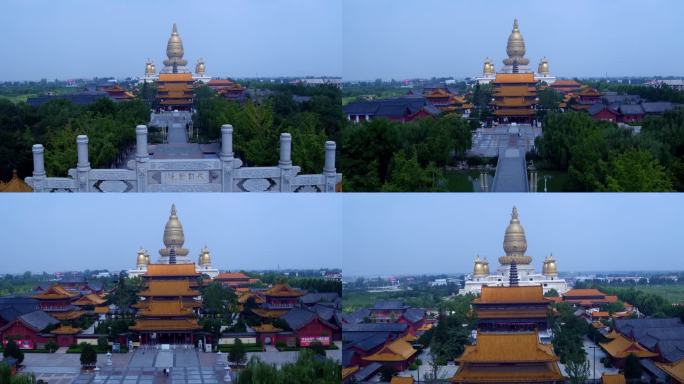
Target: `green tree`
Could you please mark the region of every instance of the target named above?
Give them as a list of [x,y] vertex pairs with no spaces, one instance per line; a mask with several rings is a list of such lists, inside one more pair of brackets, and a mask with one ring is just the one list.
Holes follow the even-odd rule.
[[545,294],[544,292],[544,297],[558,297],[560,296],[557,290],[553,288],[550,288]]
[[98,347],[101,351],[105,351],[108,350],[109,346],[109,341],[108,343],[107,337],[101,336],[102,337],[98,337],[97,342]]
[[227,358],[229,362],[231,362],[236,365],[241,365],[245,362],[246,358],[246,350],[243,343],[240,339],[236,338],[232,347],[230,350]]
[[589,376],[590,366],[588,360],[584,356],[580,356],[570,359],[565,365],[565,370],[569,380],[570,384],[581,384],[586,382]]
[[628,150],[627,152],[619,154],[612,159],[609,168],[606,183],[600,189],[613,192],[659,192],[672,191],[672,184],[669,176],[661,165],[653,158],[649,152],[642,150]]
[[202,287],[202,302],[204,311],[214,317],[219,316],[224,317],[228,317],[231,309],[235,308],[237,299],[235,293],[218,282],[213,281]]
[[316,355],[322,356],[326,357],[326,350],[322,343],[317,340],[310,344],[309,349],[313,351]]
[[3,353],[3,357],[5,358],[9,357],[14,358],[17,362],[17,364],[21,364],[24,359],[24,354],[19,348],[16,343],[14,338],[9,337],[5,346]]
[[643,368],[637,356],[632,353],[630,353],[625,360],[624,367],[624,374],[627,380],[639,380],[643,373]]
[[0,362],[0,384],[10,384],[11,382],[12,375],[10,366],[6,363],[4,362]]
[[391,166],[390,177],[383,187],[383,192],[425,192],[437,190],[436,181],[438,170],[432,164],[425,169],[421,167],[414,152],[407,158],[403,152],[399,152],[394,158]]
[[83,367],[91,367],[95,365],[97,361],[97,354],[95,349],[92,345],[85,343],[81,343],[81,347],[80,362]]

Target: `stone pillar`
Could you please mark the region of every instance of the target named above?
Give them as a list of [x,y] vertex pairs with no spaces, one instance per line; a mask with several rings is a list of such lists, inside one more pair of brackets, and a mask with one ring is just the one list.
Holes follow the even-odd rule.
[[233,126],[229,124],[224,124],[221,128],[221,148],[220,157],[222,169],[222,192],[232,192],[233,188],[234,153],[233,152]]
[[77,147],[77,183],[78,191],[83,192],[89,192],[89,173],[91,169],[88,157],[88,143],[89,141],[87,135],[78,135],[76,139]]
[[136,128],[136,168],[137,190],[139,192],[145,192],[147,188],[147,172],[149,165],[149,155],[147,142],[148,128],[144,125],[138,125]]
[[291,192],[291,181],[292,177],[291,172],[292,168],[291,153],[292,136],[288,133],[281,133],[280,140],[280,153],[279,168],[281,169],[280,192]]
[[336,143],[333,141],[326,141],[325,146],[325,161],[324,165],[323,174],[325,177],[325,181],[324,192],[335,192],[336,182],[337,176],[335,164],[336,148]]
[[46,176],[44,164],[44,148],[42,144],[36,144],[32,146],[33,157],[33,161],[34,167],[32,176],[33,182],[32,188],[36,192],[44,192],[46,185]]

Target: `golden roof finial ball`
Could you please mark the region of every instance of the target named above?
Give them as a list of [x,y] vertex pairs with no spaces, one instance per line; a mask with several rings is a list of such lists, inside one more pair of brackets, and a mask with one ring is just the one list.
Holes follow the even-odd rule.
[[483,69],[483,73],[486,74],[493,74],[495,73],[495,69],[493,64],[491,60],[488,58],[486,58],[484,64]]
[[152,60],[150,59],[148,59],[146,63],[145,71],[145,75],[148,76],[154,76],[156,71],[156,68]]
[[525,43],[522,35],[520,32],[517,19],[515,18],[512,31],[508,39],[506,53],[507,51],[508,58],[504,60],[504,64],[509,65],[525,65],[529,64],[529,60],[523,57],[526,52]]
[[514,261],[518,264],[528,264],[532,261],[531,257],[525,255],[527,248],[526,236],[523,228],[519,221],[517,208],[514,206],[512,210],[510,222],[506,229],[504,237],[503,246],[506,255],[499,258],[500,263],[504,265],[510,264]]
[[546,75],[550,73],[548,61],[545,57],[543,57],[540,62],[538,68],[538,73],[541,74]]
[[558,275],[556,262],[551,253],[550,255],[545,258],[543,266],[543,274],[549,276],[554,276]]
[[145,251],[141,246],[137,254],[136,265],[139,266],[143,266],[148,264],[147,261],[146,254],[145,256]]
[[211,260],[210,253],[206,245],[205,245],[200,254],[199,259],[199,265],[202,266],[207,266],[211,265]]
[[200,75],[204,75],[205,71],[205,64],[202,58],[200,58],[197,63],[196,66],[195,70],[196,74]]
[[483,262],[480,258],[478,254],[474,262],[473,276],[478,277],[486,276],[487,274],[485,271],[485,266]]

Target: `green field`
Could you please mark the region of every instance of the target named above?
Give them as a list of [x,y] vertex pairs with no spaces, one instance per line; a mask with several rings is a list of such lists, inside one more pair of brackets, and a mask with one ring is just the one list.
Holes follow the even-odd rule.
[[668,300],[673,303],[684,303],[684,284],[679,284],[677,285],[641,285],[634,287],[638,290],[662,296]]
[[[378,99],[395,97],[407,95],[408,89],[398,88],[396,89],[388,90],[377,93],[368,93],[374,95]],[[356,100],[359,96],[342,96],[342,105],[345,105]]]

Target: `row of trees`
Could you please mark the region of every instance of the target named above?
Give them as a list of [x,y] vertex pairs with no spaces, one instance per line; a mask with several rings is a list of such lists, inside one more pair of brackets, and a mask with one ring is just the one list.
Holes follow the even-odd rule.
[[310,384],[332,384],[340,382],[341,370],[339,363],[331,359],[317,356],[314,351],[306,349],[300,351],[296,362],[282,364],[279,369],[274,365],[263,362],[255,357],[251,358],[244,369],[240,370],[237,380],[237,384],[287,384],[291,383]]
[[536,139],[536,145],[541,166],[566,171],[569,176],[569,189],[573,191],[644,191],[661,191],[684,190],[684,117],[684,111],[667,112],[663,117],[648,118],[644,123],[640,134],[634,136],[627,130],[618,127],[611,123],[596,121],[585,113],[578,112],[554,113],[547,116],[544,122],[544,135]]
[[467,121],[456,115],[448,115],[435,119],[422,119],[407,123],[396,122],[380,119],[358,124],[348,124],[342,131],[342,148],[340,164],[345,177],[345,191],[404,191],[408,192],[437,191],[442,189],[440,179],[441,174],[440,169],[449,164],[454,156],[463,156],[471,144],[471,130]]
[[88,106],[77,106],[66,100],[53,100],[37,108],[21,103],[16,104],[4,99],[0,99],[0,179],[10,178],[12,169],[17,169],[22,177],[30,175],[33,169],[31,148],[33,144],[40,143],[44,145],[46,150],[45,163],[47,174],[57,176],[65,176],[68,169],[76,166],[76,135],[85,134],[89,136],[90,161],[91,166],[108,168],[118,161],[122,151],[131,146],[135,140],[135,125],[146,123],[149,118],[149,111],[142,101],[131,101],[115,103],[108,99],[103,98]]
[[[279,155],[279,138],[281,133],[287,132],[292,135],[292,159],[295,164],[301,166],[304,173],[318,173],[322,171],[324,160],[324,145],[326,140],[337,140],[342,120],[339,91],[330,86],[314,87],[281,86],[275,94],[261,103],[248,100],[242,103],[227,100],[209,91],[197,90],[196,105],[197,112],[194,118],[194,125],[199,131],[201,141],[217,140],[220,136],[220,127],[224,124],[232,124],[234,128],[234,151],[247,165],[260,166],[271,166],[277,163]],[[298,96],[310,96],[309,101],[298,103],[293,100],[296,91]]]

